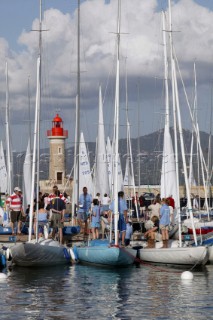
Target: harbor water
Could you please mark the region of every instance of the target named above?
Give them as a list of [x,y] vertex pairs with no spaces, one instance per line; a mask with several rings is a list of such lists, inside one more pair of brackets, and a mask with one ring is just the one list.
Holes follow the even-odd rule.
[[39,269],[14,267],[6,272],[7,278],[0,278],[0,302],[1,308],[0,319],[42,319],[119,319],[200,319],[213,319],[213,264],[197,270],[193,270],[194,280],[181,280],[181,273],[190,268],[180,269],[145,264],[138,267],[134,266],[128,268],[110,269],[79,265],[65,266]]

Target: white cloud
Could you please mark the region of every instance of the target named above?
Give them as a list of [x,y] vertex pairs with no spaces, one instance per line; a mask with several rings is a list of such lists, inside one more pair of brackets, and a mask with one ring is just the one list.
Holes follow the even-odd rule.
[[[162,81],[158,80],[156,88],[154,77],[163,78],[163,62],[161,24],[161,14],[158,10],[158,0],[122,0],[121,33],[128,33],[121,36],[121,74],[125,74],[124,65],[124,58],[128,57],[127,62],[129,85],[133,90],[129,95],[132,105],[137,106],[137,89],[136,84],[139,77],[143,84],[142,97],[147,100],[141,103],[147,106],[145,112],[149,112],[148,118],[153,117],[148,106],[153,104],[153,96],[161,100]],[[75,108],[77,57],[77,13],[71,14],[64,14],[56,9],[50,9],[45,12],[43,28],[49,30],[42,32],[43,42],[42,58],[43,64],[43,93],[45,97],[45,113],[53,115],[56,107],[60,106],[66,118],[71,121],[73,127],[75,118],[74,112],[72,118],[69,114],[70,107]],[[115,54],[115,36],[111,33],[116,32],[117,22],[117,0],[111,0],[109,5],[99,0],[92,0],[81,3],[81,58],[82,108],[90,109],[93,116],[97,114],[98,92],[97,88],[100,82],[105,86],[110,73],[114,72],[113,65]],[[181,32],[174,32],[174,44],[183,74],[189,84],[193,85],[193,63],[196,58],[199,72],[198,79],[202,79],[202,85],[209,85],[209,80],[211,76],[211,72],[213,45],[213,12],[197,4],[192,0],[181,0],[172,5],[173,29]],[[0,93],[1,105],[4,106],[5,90],[4,62],[7,57],[8,62],[10,81],[10,104],[13,111],[13,121],[19,121],[20,111],[28,106],[27,87],[27,81],[29,74],[31,79],[31,92],[33,105],[36,89],[36,60],[38,52],[38,32],[23,31],[18,40],[20,45],[20,52],[11,52],[6,40],[0,38]],[[32,24],[32,30],[38,30],[38,18]],[[97,121],[91,118],[90,125],[94,126]],[[136,121],[133,114],[132,122]],[[92,139],[96,136],[91,134]],[[151,130],[147,127],[147,131]]]

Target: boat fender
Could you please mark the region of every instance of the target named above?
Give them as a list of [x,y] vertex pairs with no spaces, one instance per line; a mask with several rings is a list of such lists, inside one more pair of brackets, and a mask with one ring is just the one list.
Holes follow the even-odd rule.
[[189,271],[184,271],[181,275],[181,279],[184,280],[192,280],[193,278],[193,273]]
[[64,257],[68,260],[70,260],[71,257],[69,252],[68,252],[67,248],[65,248],[63,249],[64,255]]
[[75,254],[73,249],[72,248],[68,249],[70,250],[70,253],[72,261],[74,262],[78,260],[76,257],[76,254]]
[[1,266],[5,267],[6,265],[6,260],[5,255],[2,254],[1,257]]
[[5,253],[5,254],[7,261],[11,261],[12,260],[12,256],[11,251],[8,247]]
[[0,281],[2,281],[6,279],[7,277],[7,275],[5,273],[1,272],[0,275]]
[[74,254],[75,257],[75,261],[78,261],[78,255],[77,248],[75,245],[72,250]]

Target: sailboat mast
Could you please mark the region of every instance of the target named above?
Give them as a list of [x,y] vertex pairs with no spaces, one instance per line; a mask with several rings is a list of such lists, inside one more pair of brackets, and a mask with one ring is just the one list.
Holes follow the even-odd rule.
[[29,232],[28,241],[31,241],[32,231],[33,222],[34,202],[34,190],[35,182],[36,166],[37,162],[36,161],[36,152],[37,142],[38,134],[37,136],[38,124],[38,113],[40,98],[40,83],[39,85],[40,77],[40,73],[39,75],[40,69],[40,57],[38,57],[37,62],[37,83],[36,102],[35,114],[34,133],[33,153],[32,166],[32,179],[31,192],[30,211],[30,215]]
[[32,144],[31,139],[31,103],[30,88],[30,77],[28,77],[28,120],[29,124],[28,122],[29,138],[29,144],[30,154],[31,152],[31,142]]
[[[179,184],[179,168],[178,153],[177,134],[177,124],[176,115],[177,109],[176,111],[175,94],[175,87],[173,73],[171,70],[172,88],[172,95],[173,115],[173,119],[174,133],[175,153],[175,166],[176,174],[177,194],[177,205],[176,205],[178,217],[179,217],[179,224],[181,224],[180,217],[180,203]],[[171,69],[172,71],[173,55],[174,55],[173,50],[173,45],[172,26],[172,19],[171,4],[171,0],[168,0],[169,10],[169,32],[170,52],[170,57]]]
[[[141,176],[141,172],[140,168],[141,170],[140,159],[140,107],[139,100],[140,102],[139,98],[140,84],[138,81],[138,111],[137,109],[138,113],[138,125],[137,123],[138,129],[137,145],[138,161],[138,193],[140,196],[140,192]],[[138,208],[136,204],[136,209],[137,217],[138,219]],[[135,198],[136,200],[136,194],[134,194]]]
[[118,0],[118,8],[117,29],[117,55],[116,76],[116,80],[115,101],[115,123],[114,150],[115,157],[114,170],[114,205],[115,237],[115,245],[119,244],[118,243],[118,227],[117,223],[118,219],[118,166],[118,162],[119,158],[118,153],[119,129],[119,102],[120,104],[119,97],[120,99],[119,92],[119,88],[120,84],[119,80],[120,68],[120,34],[121,6],[120,0]]
[[[199,146],[198,152],[200,160],[201,170],[202,177],[204,189],[205,203],[206,208],[208,216],[208,220],[210,220],[209,208],[208,201],[207,197],[208,197],[207,193],[208,185],[208,168],[206,165],[206,180],[205,178],[204,167],[204,163],[202,157],[201,147],[199,143],[198,148]],[[197,109],[197,81],[195,64],[194,63],[194,67],[195,85],[195,94],[194,105],[194,109],[198,110]],[[195,124],[197,128],[197,138],[200,142],[200,132],[198,124],[197,113],[196,114]],[[200,197],[199,198],[199,202],[201,202],[200,201]],[[200,206],[200,204],[201,203],[199,203],[199,208]],[[199,162],[199,159],[198,160]],[[199,186],[200,188],[200,185]]]
[[6,142],[7,166],[7,193],[10,194],[12,193],[13,187],[13,181],[12,183],[13,178],[12,161],[11,142],[10,129],[9,110],[9,93],[8,74],[8,65],[6,61],[6,66],[5,70],[6,76],[6,117],[5,121],[6,125]]
[[131,174],[130,176],[129,159],[130,155],[129,150],[129,138],[128,125],[129,127],[128,118],[128,90],[127,73],[127,59],[126,57],[125,63],[125,67],[126,71],[125,76],[125,87],[126,103],[126,112],[127,128],[127,151],[126,156],[127,156],[126,160],[126,164],[129,166],[125,169],[127,169],[128,185],[128,195],[130,191],[129,189],[131,180],[130,182],[130,180]]
[[76,182],[77,188],[77,202],[79,198],[80,175],[79,171],[80,165],[80,154],[79,156],[80,149],[80,145],[79,147],[80,141],[80,98],[81,94],[80,81],[80,0],[78,0],[78,18],[77,37],[77,108],[76,112],[77,112],[76,120],[76,124],[77,140],[76,138],[77,145],[76,152],[77,152],[76,156],[77,156],[76,162],[77,168],[77,178]]
[[[78,96],[76,96],[76,119],[75,124],[76,122],[75,131],[75,136],[74,153],[74,164],[73,168],[74,170],[73,181],[75,182],[77,179],[78,166],[77,155],[77,123],[78,105]],[[72,196],[72,225],[74,225],[75,206],[75,205],[78,201],[77,194],[77,190],[79,189],[78,185],[74,183],[73,185]]]
[[176,100],[177,112],[178,124],[180,136],[181,154],[182,154],[183,168],[185,181],[187,200],[188,204],[188,208],[192,224],[193,233],[195,244],[196,246],[197,244],[197,237],[196,235],[194,223],[192,209],[190,198],[190,194],[189,183],[188,179],[186,163],[184,146],[183,137],[183,133],[181,120],[180,111],[179,100],[177,84],[177,79],[176,72],[175,61],[173,60],[172,66],[173,78],[174,76],[175,91],[176,97],[175,95]]
[[[128,176],[128,195],[129,193],[129,186],[131,183],[131,188],[133,183],[133,192],[136,202],[136,192],[134,175],[133,164],[132,152],[131,143],[130,127],[128,111],[128,91],[127,72],[127,63],[126,65],[125,83],[126,91],[126,110],[127,130],[127,160],[126,162],[128,166],[127,168]],[[138,186],[140,189],[140,155],[139,158],[139,162],[138,175],[139,179]],[[136,207],[135,205],[136,211],[137,219],[139,219],[138,208],[137,204]],[[140,152],[140,145],[138,140],[138,156]],[[139,118],[139,110],[138,112],[138,120]],[[138,124],[138,131],[139,129],[139,122]],[[138,132],[138,138],[139,136],[139,130]]]
[[165,86],[165,127],[169,126],[169,98],[168,81],[168,64],[167,49],[166,32],[165,14],[165,12],[162,13],[163,29],[163,39],[164,57],[164,68]]
[[[39,57],[40,61],[39,68],[39,84],[38,107],[38,111],[37,109],[38,114],[37,121],[38,121],[37,126],[37,173],[36,180],[37,178],[36,185],[36,211],[38,214],[39,206],[39,194],[40,188],[39,190],[40,172],[40,116],[41,96],[41,81],[42,61],[42,36],[42,0],[40,0],[40,6],[39,25]],[[38,232],[36,232],[36,239],[37,241]],[[37,225],[38,223],[38,218],[37,220]],[[38,229],[38,224],[37,227],[36,229]]]
[[211,148],[212,142],[212,116],[213,112],[212,111],[212,91],[211,94],[211,102],[210,119],[210,126],[209,135],[208,152],[208,158],[207,167],[208,171],[207,180],[208,191],[209,199],[209,205],[211,208],[211,171],[211,156],[212,146]]
[[[39,36],[39,50],[37,62],[37,82],[36,103],[35,114],[34,137],[33,151],[32,172],[32,186],[31,193],[30,216],[29,241],[31,241],[32,223],[33,216],[34,198],[34,191],[35,181],[36,183],[36,211],[38,214],[39,206],[39,191],[40,169],[40,116],[41,94],[41,61],[42,39],[42,0],[40,0],[39,13],[40,11],[39,18],[39,30],[38,28]],[[36,219],[37,223],[36,230],[36,241],[38,238],[38,219]]]
[[39,56],[40,60],[39,69],[39,90],[40,94],[39,97],[38,120],[38,132],[37,151],[37,200],[39,197],[38,198],[39,192],[39,185],[40,161],[39,162],[40,154],[40,114],[41,96],[41,80],[42,62],[42,0],[40,0],[40,10],[39,29]]

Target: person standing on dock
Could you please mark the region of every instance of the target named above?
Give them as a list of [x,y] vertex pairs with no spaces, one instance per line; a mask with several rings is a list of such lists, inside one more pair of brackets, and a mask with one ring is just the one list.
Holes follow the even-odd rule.
[[[48,202],[50,203],[51,200],[56,197],[56,193],[58,190],[58,188],[55,184],[53,187],[53,192],[48,195]],[[62,193],[60,191],[60,196],[59,194],[60,199],[62,199],[66,204],[66,199]]]
[[[47,204],[50,204],[52,200],[56,197],[56,194],[58,194],[58,187],[59,186],[55,185],[53,187],[53,192],[49,194],[46,200],[47,205],[46,206],[46,210],[48,210],[49,212],[49,208],[50,210],[49,215],[50,220],[52,216],[52,210],[48,207],[50,206]],[[67,202],[67,201],[63,194],[60,191],[59,193],[59,197],[63,202],[64,200],[65,205]]]
[[77,217],[78,225],[80,225],[81,228],[83,228],[83,223],[85,223],[84,230],[84,234],[87,234],[87,228],[88,224],[87,222],[91,208],[92,201],[92,197],[87,192],[87,187],[84,187],[83,190],[83,194],[80,195],[79,200]]
[[162,235],[163,244],[163,248],[167,248],[168,246],[169,234],[168,230],[170,223],[170,215],[169,200],[164,198],[162,200],[162,206],[160,209],[160,228]]
[[65,209],[66,209],[65,203],[60,197],[60,192],[58,189],[55,193],[55,197],[50,201],[50,208],[52,212],[51,222],[51,226],[53,229],[52,236],[54,239],[55,235],[55,231],[58,227],[59,233],[59,238],[60,244],[62,244],[63,234],[64,218]]
[[154,201],[153,199],[151,205],[148,206],[148,208],[150,211],[150,220],[153,216],[157,216],[159,219],[161,205],[158,199],[154,199]]
[[140,208],[140,203],[138,195],[138,192],[135,192],[135,196],[132,197],[133,214],[133,217],[137,217],[137,213],[139,212]]
[[[118,210],[119,214],[118,227],[118,239],[121,233],[121,239],[122,243],[120,244],[123,246],[125,246],[126,225],[127,219],[128,221],[127,210],[127,205],[126,200],[124,197],[124,193],[123,191],[119,191],[118,194]],[[114,208],[114,201],[112,201],[112,203],[110,205],[110,209],[115,215]]]
[[91,226],[93,238],[93,240],[98,239],[99,239],[99,234],[100,222],[100,218],[102,210],[99,204],[99,203],[98,199],[94,198],[93,201],[93,205],[91,217]]
[[110,197],[106,194],[108,193],[105,193],[103,198],[102,199],[101,203],[102,205],[103,215],[107,215],[109,210],[109,205],[111,201]]
[[21,218],[23,209],[22,206],[22,201],[21,190],[19,187],[15,187],[14,190],[13,194],[8,197],[6,201],[7,206],[10,211],[10,216],[12,233],[14,236],[14,226],[16,222],[17,224],[17,233],[20,234],[21,234],[21,229],[20,231],[21,225]]

